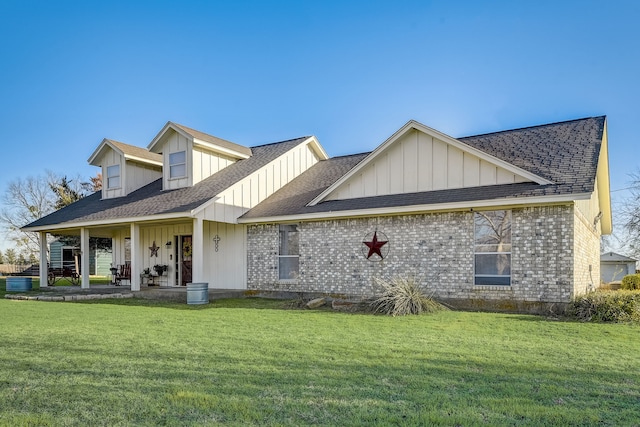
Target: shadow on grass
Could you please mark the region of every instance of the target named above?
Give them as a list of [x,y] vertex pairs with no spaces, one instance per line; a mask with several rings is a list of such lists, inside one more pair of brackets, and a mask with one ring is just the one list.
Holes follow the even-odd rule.
[[74,304],[91,304],[128,306],[164,308],[179,310],[208,310],[224,308],[259,309],[287,309],[286,305],[287,301],[279,300],[251,298],[234,298],[213,300],[206,304],[190,305],[185,302],[170,300],[161,300],[141,298],[133,297],[135,298],[116,298],[112,299],[90,300],[75,301]]

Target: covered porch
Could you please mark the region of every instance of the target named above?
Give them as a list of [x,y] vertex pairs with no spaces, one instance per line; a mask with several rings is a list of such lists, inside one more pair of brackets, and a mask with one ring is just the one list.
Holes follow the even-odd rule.
[[92,288],[89,275],[90,249],[88,240],[92,237],[110,238],[112,243],[112,262],[113,272],[121,273],[121,266],[127,265],[128,277],[120,277],[120,283],[135,293],[149,287],[186,289],[186,283],[208,283],[210,289],[246,289],[246,228],[241,225],[209,221],[194,217],[166,220],[155,220],[101,224],[90,224],[73,228],[56,229],[50,228],[38,230],[40,246],[40,283],[46,288],[48,273],[48,234],[78,236],[80,242],[79,261],[80,289]]

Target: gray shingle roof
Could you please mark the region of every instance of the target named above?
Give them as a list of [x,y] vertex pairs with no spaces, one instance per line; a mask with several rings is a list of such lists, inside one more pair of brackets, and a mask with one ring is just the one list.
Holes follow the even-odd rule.
[[246,220],[261,218],[365,209],[466,202],[506,198],[519,198],[587,193],[593,191],[599,154],[606,118],[602,116],[461,138],[462,142],[554,182],[548,185],[539,185],[535,183],[523,183],[411,193],[326,201],[310,206],[306,205],[362,160],[369,153],[330,159],[322,161],[243,215]]
[[135,146],[117,141],[110,139],[105,139],[110,143],[121,151],[126,155],[137,157],[139,158],[162,163],[162,155],[155,153],[149,151],[144,148]]
[[517,129],[461,138],[458,140],[553,182],[572,185],[576,191],[592,192],[605,122],[605,116],[601,116]]
[[200,140],[206,142],[231,150],[241,153],[248,156],[252,156],[252,150],[248,147],[244,146],[219,138],[173,122],[170,123],[175,126],[192,137]]
[[101,193],[97,192],[25,226],[26,227],[36,227],[52,225],[62,225],[73,227],[75,223],[106,220],[114,220],[124,218],[175,213],[187,213],[200,206],[224,190],[306,140],[308,136],[295,139],[251,148],[254,155],[248,159],[240,160],[191,187],[172,190],[162,191],[162,179],[157,180],[123,197],[101,200]]

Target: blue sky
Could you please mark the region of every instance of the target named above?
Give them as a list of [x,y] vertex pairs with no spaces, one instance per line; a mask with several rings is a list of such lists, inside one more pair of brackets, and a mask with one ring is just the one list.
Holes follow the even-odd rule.
[[[46,168],[61,174],[93,176],[98,170],[85,162],[104,137],[145,147],[168,119],[246,146],[315,134],[331,156],[372,150],[411,118],[454,137],[606,114],[608,118],[612,191],[627,187],[630,173],[637,171],[635,126],[640,122],[640,52],[640,2],[634,1],[272,1],[57,1],[1,0],[0,13],[4,18],[0,31],[0,128],[3,136],[0,193],[12,179],[42,174]],[[614,200],[625,192],[614,192]]]

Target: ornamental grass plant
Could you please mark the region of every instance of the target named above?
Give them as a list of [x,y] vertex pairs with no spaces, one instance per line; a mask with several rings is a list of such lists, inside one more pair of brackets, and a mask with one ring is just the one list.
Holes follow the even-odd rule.
[[372,301],[372,307],[375,313],[380,313],[393,316],[403,316],[412,314],[416,315],[444,310],[447,308],[433,299],[430,295],[428,295],[418,279],[414,276],[396,276],[388,280],[381,278],[374,278],[375,283],[382,289],[381,295]]
[[598,290],[578,297],[573,300],[569,308],[569,314],[581,321],[586,322],[611,322],[615,323],[634,322],[640,322],[640,291],[636,290]]

